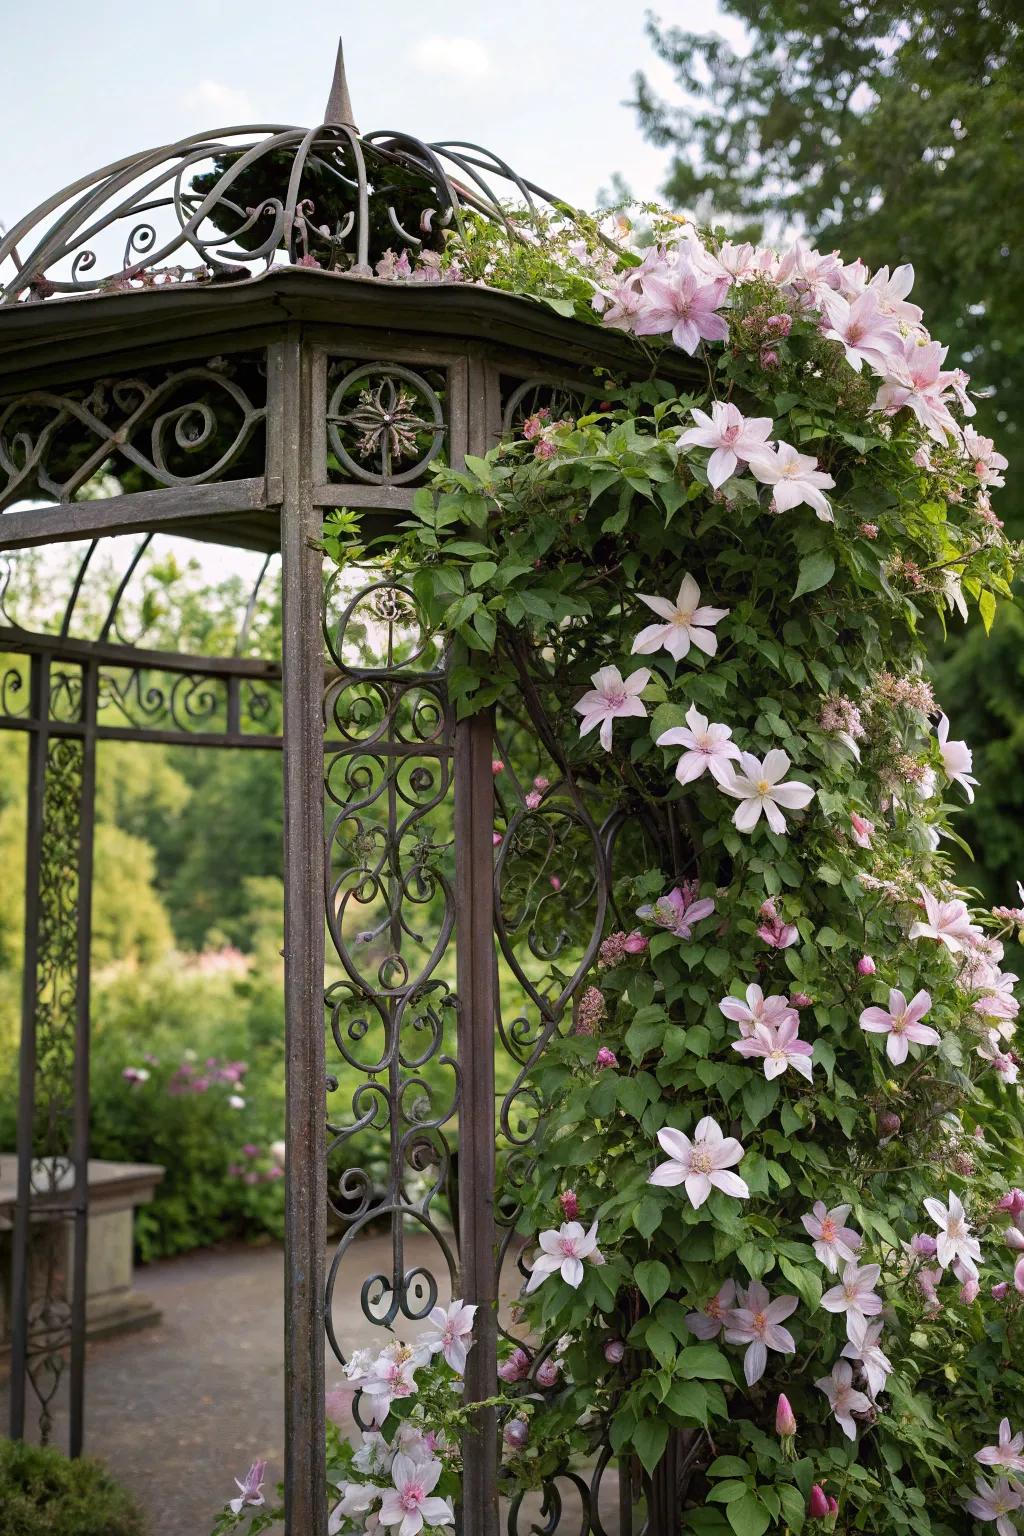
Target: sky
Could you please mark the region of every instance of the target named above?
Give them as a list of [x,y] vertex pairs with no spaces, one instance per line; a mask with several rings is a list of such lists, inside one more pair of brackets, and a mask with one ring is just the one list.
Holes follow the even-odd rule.
[[[655,197],[666,172],[666,152],[645,143],[628,106],[633,72],[643,67],[658,90],[672,94],[671,74],[655,57],[644,30],[647,5],[631,0],[516,0],[505,5],[459,3],[455,0],[388,0],[387,5],[288,0],[147,0],[133,6],[122,0],[48,0],[41,24],[23,7],[21,24],[5,28],[0,64],[0,220],[8,227],[43,198],[79,177],[125,155],[204,129],[245,122],[315,125],[323,116],[338,37],[343,36],[356,121],[362,130],[397,128],[426,139],[465,138],[498,152],[524,176],[583,206],[593,206],[617,169],[637,196]],[[662,21],[742,39],[737,22],[720,16],[715,0],[665,0],[656,9]]]
[[[348,79],[357,123],[362,130],[399,129],[427,140],[467,139],[494,150],[526,178],[580,206],[593,207],[618,171],[637,198],[656,198],[667,171],[668,155],[645,142],[628,102],[634,71],[644,69],[658,93],[673,98],[672,73],[656,58],[645,32],[646,5],[629,0],[515,0],[501,6],[448,0],[388,0],[387,5],[303,0],[169,0],[127,4],[122,0],[46,0],[44,20],[6,27],[0,61],[0,222],[9,227],[46,197],[107,163],[195,132],[249,122],[312,126],[322,121],[339,35],[344,41]],[[720,15],[716,0],[665,0],[656,10],[662,22],[718,32],[741,45],[740,25]],[[199,550],[204,576],[224,575],[238,563],[231,552],[208,546]]]

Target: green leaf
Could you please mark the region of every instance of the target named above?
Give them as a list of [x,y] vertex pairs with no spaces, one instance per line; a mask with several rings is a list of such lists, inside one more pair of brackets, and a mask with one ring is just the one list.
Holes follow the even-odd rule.
[[658,1260],[647,1260],[636,1265],[635,1276],[636,1282],[649,1305],[653,1308],[670,1287],[670,1273],[666,1265]]
[[997,608],[996,600],[991,590],[985,589],[980,593],[978,602],[980,614],[986,634],[990,632]]
[[750,1469],[747,1463],[739,1457],[730,1455],[724,1455],[718,1457],[707,1469],[706,1475],[710,1478],[744,1478],[749,1475]]
[[710,1343],[701,1343],[686,1347],[680,1355],[676,1367],[677,1373],[688,1379],[722,1380],[734,1385],[735,1381],[730,1361],[718,1347]]
[[749,1493],[729,1504],[726,1509],[727,1516],[735,1536],[762,1536],[771,1522],[771,1517],[754,1493]]
[[823,587],[833,577],[835,570],[835,562],[833,556],[826,550],[817,550],[807,555],[800,561],[797,584],[793,594],[794,599]]
[[[809,1265],[799,1265],[780,1254],[778,1262],[781,1271],[808,1308],[813,1311],[819,1307],[822,1293],[822,1285],[817,1270]],[[809,1254],[814,1252],[808,1247]]]
[[659,1462],[667,1444],[669,1425],[662,1419],[648,1419],[639,1423],[633,1437],[633,1447],[646,1471],[651,1474]]
[[783,1517],[794,1533],[799,1533],[803,1528],[806,1516],[806,1502],[798,1489],[791,1484],[776,1484],[776,1492],[779,1498]]
[[632,1216],[633,1224],[645,1239],[651,1237],[661,1223],[663,1214],[661,1202],[655,1196],[645,1195],[634,1208]]

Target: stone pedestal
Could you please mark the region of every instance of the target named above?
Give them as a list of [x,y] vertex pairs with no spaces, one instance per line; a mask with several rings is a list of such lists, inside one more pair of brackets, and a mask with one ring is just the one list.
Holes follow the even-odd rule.
[[[90,1160],[88,1167],[89,1204],[86,1303],[87,1338],[94,1339],[158,1323],[161,1314],[149,1299],[133,1290],[133,1212],[136,1206],[149,1203],[164,1174],[163,1167]],[[14,1156],[0,1154],[0,1358],[10,1346],[10,1283],[12,1232],[17,1192],[18,1159]],[[61,1267],[66,1276],[72,1272],[74,1239],[71,1224],[60,1217],[47,1219],[45,1197],[34,1203],[40,1235],[52,1240],[54,1220],[63,1224],[64,1261]]]

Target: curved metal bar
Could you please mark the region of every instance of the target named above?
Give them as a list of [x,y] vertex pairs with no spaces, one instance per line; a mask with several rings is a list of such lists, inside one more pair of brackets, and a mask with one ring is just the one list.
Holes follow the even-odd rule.
[[112,599],[105,621],[98,637],[101,643],[107,640],[113,626],[120,639],[127,643],[132,643],[121,631],[117,623],[120,605],[129,583],[143,556],[151,544],[154,534],[150,532],[144,535],[131,558]]

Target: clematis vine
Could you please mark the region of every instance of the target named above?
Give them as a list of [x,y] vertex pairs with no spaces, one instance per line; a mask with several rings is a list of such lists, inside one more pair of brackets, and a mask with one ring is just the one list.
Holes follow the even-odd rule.
[[984,1447],[976,1453],[975,1458],[980,1464],[987,1466],[1002,1466],[1014,1471],[1024,1473],[1024,1432],[1013,1433],[1008,1419],[1004,1418],[1000,1421],[997,1444]]
[[450,1501],[432,1494],[443,1469],[440,1460],[416,1460],[400,1452],[395,1458],[391,1472],[394,1488],[384,1493],[380,1511],[380,1520],[383,1525],[398,1525],[400,1536],[419,1536],[425,1525],[438,1526],[454,1525],[454,1512]]
[[262,1490],[265,1477],[267,1464],[265,1460],[257,1460],[252,1463],[243,1480],[234,1479],[240,1494],[228,1502],[228,1506],[235,1515],[240,1515],[244,1507],[258,1507],[264,1505],[266,1501]]
[[691,1205],[698,1208],[705,1202],[714,1187],[732,1198],[749,1199],[749,1188],[744,1180],[729,1170],[743,1159],[744,1149],[735,1138],[725,1136],[713,1117],[704,1117],[699,1121],[692,1140],[682,1132],[669,1128],[659,1131],[657,1140],[669,1160],[656,1167],[648,1182],[659,1187],[670,1187],[683,1184]]
[[432,1337],[428,1335],[423,1342],[433,1354],[440,1352],[449,1366],[460,1375],[464,1374],[468,1351],[472,1346],[472,1334],[476,1309],[476,1305],[468,1305],[457,1299],[446,1309],[437,1306],[429,1313],[428,1320],[438,1332]]
[[965,903],[959,899],[943,901],[933,896],[922,884],[919,888],[926,915],[926,921],[917,920],[911,925],[908,935],[908,939],[928,938],[940,943],[953,953],[962,953],[971,946],[977,931],[971,920]]
[[640,600],[659,616],[661,623],[643,628],[632,643],[632,653],[647,655],[665,649],[677,662],[688,654],[691,644],[708,656],[716,655],[718,640],[713,627],[729,614],[729,610],[700,604],[701,588],[688,572],[683,577],[675,600],[639,594]]
[[1018,1528],[1010,1516],[1020,1510],[1024,1502],[1024,1495],[1003,1477],[990,1484],[979,1476],[976,1480],[977,1492],[965,1501],[965,1509],[976,1518],[985,1521],[994,1521],[997,1536],[1018,1536]]
[[718,312],[725,301],[729,285],[727,278],[706,280],[686,263],[664,276],[652,276],[644,280],[640,306],[633,324],[634,333],[639,336],[668,334],[675,345],[692,356],[696,352],[702,340],[723,341],[728,338],[728,322]]

